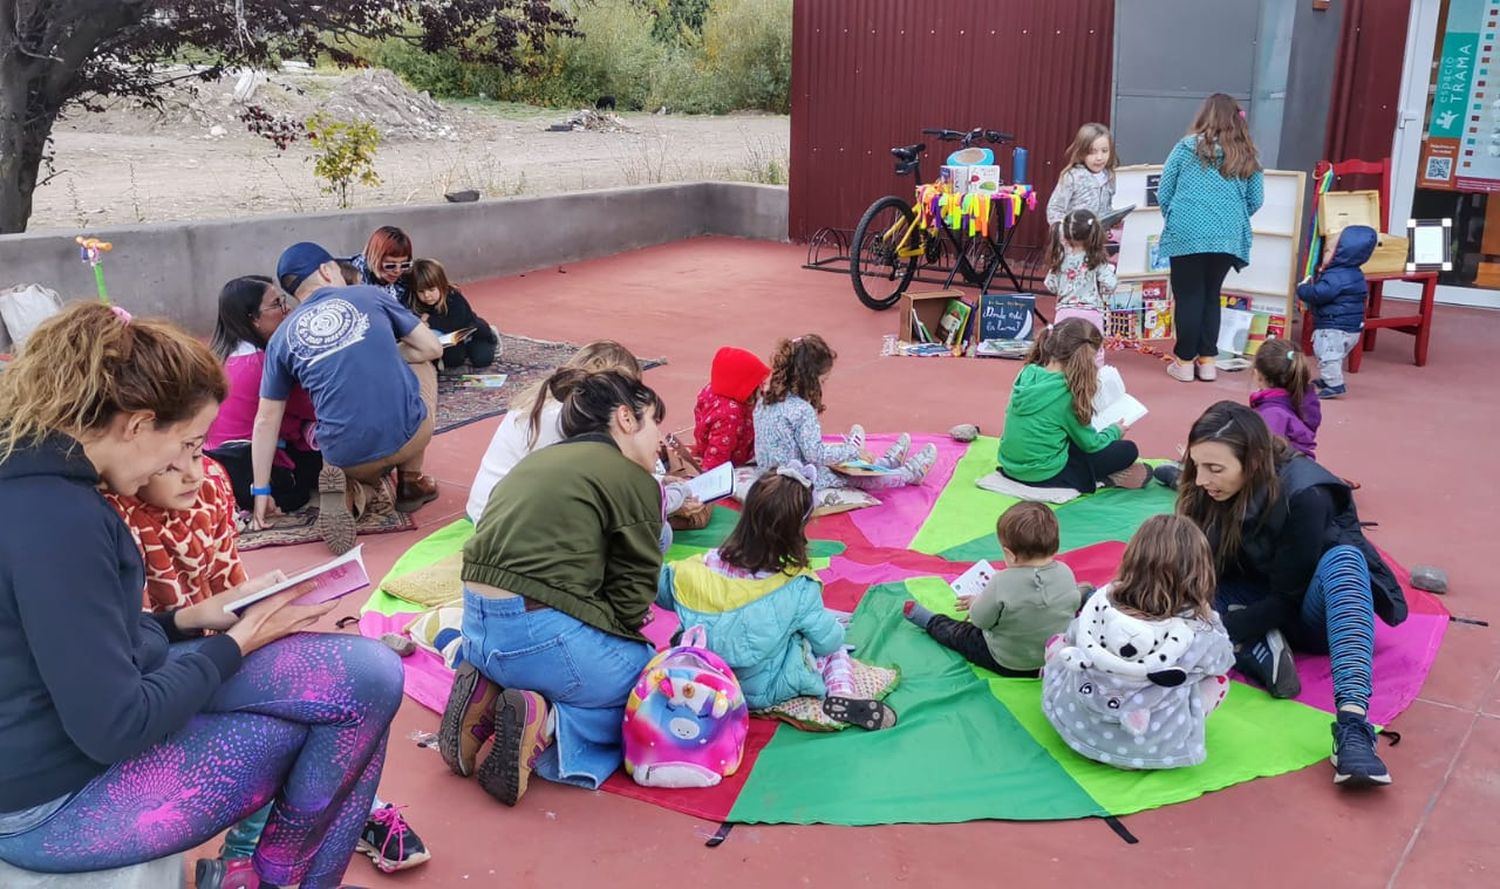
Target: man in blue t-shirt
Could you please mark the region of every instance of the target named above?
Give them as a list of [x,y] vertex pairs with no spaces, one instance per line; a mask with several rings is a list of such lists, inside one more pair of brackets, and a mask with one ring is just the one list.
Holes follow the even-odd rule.
[[326,465],[319,479],[319,531],[334,552],[343,553],[354,545],[355,520],[390,469],[397,470],[396,510],[412,512],[437,497],[437,481],[421,473],[425,451],[432,437],[436,395],[436,370],[432,363],[444,350],[434,332],[384,291],[370,286],[346,286],[335,258],[317,244],[299,243],[285,250],[278,263],[277,277],[281,287],[301,302],[272,334],[267,347],[258,409],[252,435],[254,522],[264,526],[270,499],[269,479],[286,400],[298,384],[311,396],[316,417],[315,436]]

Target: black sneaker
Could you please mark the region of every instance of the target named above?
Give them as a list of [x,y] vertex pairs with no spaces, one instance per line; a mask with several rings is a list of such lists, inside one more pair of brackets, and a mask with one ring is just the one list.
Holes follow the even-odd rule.
[[1154,478],[1168,488],[1177,488],[1180,479],[1181,471],[1180,466],[1174,463],[1167,463],[1154,466],[1151,472]]
[[1235,667],[1243,674],[1262,685],[1273,697],[1285,699],[1293,698],[1300,694],[1301,687],[1292,654],[1283,634],[1278,630],[1271,630],[1264,638],[1245,645],[1236,655]]
[[387,804],[371,813],[357,844],[356,851],[368,855],[380,871],[388,873],[412,868],[429,860],[431,856],[425,845],[400,813],[400,807]]
[[1335,769],[1334,782],[1340,786],[1355,787],[1385,786],[1392,783],[1392,778],[1387,768],[1376,752],[1377,737],[1373,728],[1361,714],[1341,711],[1332,727],[1333,740],[1333,752],[1330,760]]

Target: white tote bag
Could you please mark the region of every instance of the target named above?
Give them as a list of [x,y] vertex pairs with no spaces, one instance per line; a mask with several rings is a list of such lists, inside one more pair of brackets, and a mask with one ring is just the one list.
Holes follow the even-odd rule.
[[3,324],[5,336],[0,344],[10,351],[19,352],[34,330],[44,321],[61,310],[62,302],[57,293],[40,285],[18,285],[0,293],[0,320]]

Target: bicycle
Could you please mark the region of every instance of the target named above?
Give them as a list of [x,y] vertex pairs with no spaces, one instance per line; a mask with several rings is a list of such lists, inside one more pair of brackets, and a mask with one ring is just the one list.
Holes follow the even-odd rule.
[[[966,245],[947,225],[936,226],[939,233],[930,232],[921,222],[921,203],[889,194],[876,200],[865,212],[856,227],[850,249],[850,272],[857,298],[870,309],[881,310],[894,306],[914,278],[919,263],[936,267],[944,254],[944,238],[957,258],[944,286],[948,287],[959,273],[971,285],[987,291],[996,273],[1003,270],[1018,293],[1023,288],[1003,256],[1016,228],[1009,227],[997,236],[973,236]],[[996,145],[1015,141],[1011,134],[978,128],[965,132],[947,129],[924,129],[920,132],[944,142],[958,142],[960,149],[970,148],[981,142]],[[925,142],[892,148],[897,176],[911,176],[917,188],[925,184],[921,172],[922,155],[927,149]],[[895,286],[886,293],[884,286],[872,291],[871,286],[882,280]]]

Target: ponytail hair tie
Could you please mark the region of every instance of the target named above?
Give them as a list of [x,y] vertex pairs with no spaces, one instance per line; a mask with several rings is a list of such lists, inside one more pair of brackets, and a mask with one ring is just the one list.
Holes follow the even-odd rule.
[[117,305],[111,305],[110,310],[123,325],[129,325],[133,319],[132,315],[125,309]]

